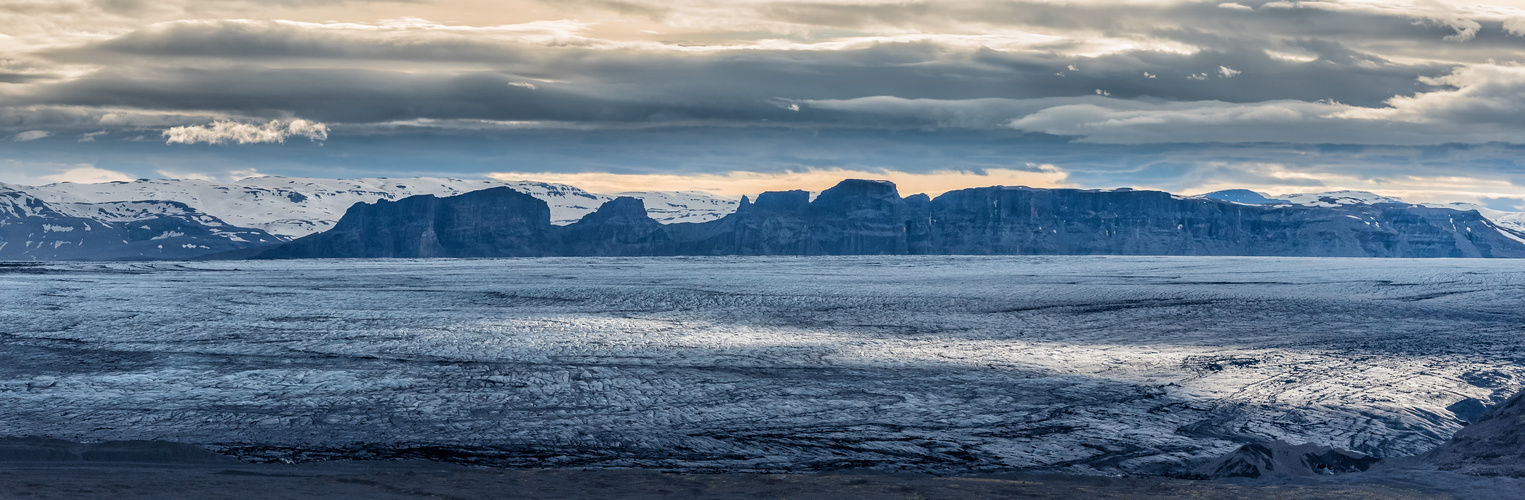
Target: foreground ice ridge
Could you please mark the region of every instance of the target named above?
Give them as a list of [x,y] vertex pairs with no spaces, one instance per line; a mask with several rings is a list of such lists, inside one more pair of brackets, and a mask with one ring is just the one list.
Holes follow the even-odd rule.
[[0,435],[36,435],[76,441],[169,440],[207,446],[254,460],[411,457],[516,466],[651,467],[683,470],[813,470],[850,467],[949,472],[1041,468],[1154,474],[1196,464],[1256,442],[1310,443],[1382,457],[1424,454],[1478,416],[1469,408],[1493,404],[1520,389],[1525,262],[1505,260],[1430,261],[1347,259],[1090,257],[853,257],[845,258],[695,258],[325,261],[7,265],[0,268]]

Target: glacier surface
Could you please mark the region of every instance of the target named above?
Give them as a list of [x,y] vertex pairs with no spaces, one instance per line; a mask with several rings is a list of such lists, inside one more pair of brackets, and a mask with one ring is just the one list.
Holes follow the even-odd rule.
[[1423,453],[1459,430],[1475,405],[1498,401],[1519,389],[1525,361],[1525,261],[1144,257],[816,257],[812,258],[652,258],[0,264],[0,435],[34,435],[81,441],[156,439],[198,444],[251,459],[420,458],[534,467],[652,467],[682,470],[814,470],[849,467],[948,472],[1033,468],[1152,474],[1215,457],[1250,441],[1313,443],[1387,457]]

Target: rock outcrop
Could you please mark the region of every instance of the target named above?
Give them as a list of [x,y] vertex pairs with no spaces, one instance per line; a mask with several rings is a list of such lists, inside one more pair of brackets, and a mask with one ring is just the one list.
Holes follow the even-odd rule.
[[932,199],[922,195],[901,198],[894,185],[885,181],[847,180],[811,199],[806,191],[766,192],[753,201],[744,198],[736,212],[714,221],[662,225],[648,217],[640,200],[619,197],[570,226],[551,226],[545,202],[504,187],[445,198],[423,196],[354,206],[331,231],[303,238],[260,255],[265,258],[336,257],[498,257],[521,256],[1029,254],[1064,255],[1211,255],[1372,257],[1525,257],[1525,237],[1498,227],[1476,212],[1391,203],[1341,205],[1330,207],[1252,205],[1205,198],[1181,198],[1159,191],[1051,189],[992,187],[953,191]]
[[1487,410],[1474,422],[1458,431],[1452,438],[1424,457],[1426,460],[1442,469],[1475,475],[1525,477],[1525,391]]
[[499,187],[443,198],[427,195],[414,196],[393,202],[359,203],[350,208],[331,230],[301,238],[261,254],[260,258],[424,258],[447,257],[527,257],[548,255],[554,246],[550,240],[550,212],[546,202],[507,187]]
[[644,256],[673,255],[676,249],[674,242],[662,224],[649,217],[643,201],[632,197],[618,197],[608,202],[570,226],[554,228],[557,237],[554,246],[546,250],[556,255],[579,256]]
[[1199,466],[1193,470],[1189,476],[1208,479],[1279,477],[1341,474],[1367,471],[1381,459],[1353,452],[1310,444],[1294,445],[1280,442],[1245,444],[1229,454]]

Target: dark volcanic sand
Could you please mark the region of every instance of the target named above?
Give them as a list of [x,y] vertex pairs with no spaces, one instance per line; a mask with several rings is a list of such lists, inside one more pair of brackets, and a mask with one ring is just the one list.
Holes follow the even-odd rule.
[[[0,463],[0,498],[72,499],[197,498],[274,500],[279,499],[334,498],[400,499],[404,498],[643,499],[734,499],[963,499],[1008,498],[1156,499],[1169,498],[1218,499],[1261,498],[1376,499],[1477,498],[1519,498],[1507,490],[1524,494],[1518,483],[1482,478],[1460,478],[1478,483],[1448,493],[1433,486],[1437,481],[1368,483],[1287,484],[1026,474],[938,477],[927,475],[841,472],[812,474],[676,474],[645,470],[549,470],[489,469],[414,462],[340,462],[291,465],[217,464],[11,463]],[[1468,491],[1492,491],[1477,497],[1464,492]]]

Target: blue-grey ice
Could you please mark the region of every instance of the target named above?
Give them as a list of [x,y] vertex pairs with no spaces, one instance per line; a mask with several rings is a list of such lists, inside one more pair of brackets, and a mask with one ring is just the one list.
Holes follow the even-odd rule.
[[1422,453],[1450,437],[1476,409],[1520,389],[1525,345],[1525,260],[1463,260],[1115,257],[849,257],[295,261],[175,263],[73,263],[0,265],[0,435],[35,435],[82,441],[152,439],[186,442],[265,461],[339,457],[426,457],[506,465],[751,470],[799,470],[851,467],[937,471],[985,471],[1035,467],[1149,473],[1221,455],[1250,440],[1313,443],[1386,457]]

